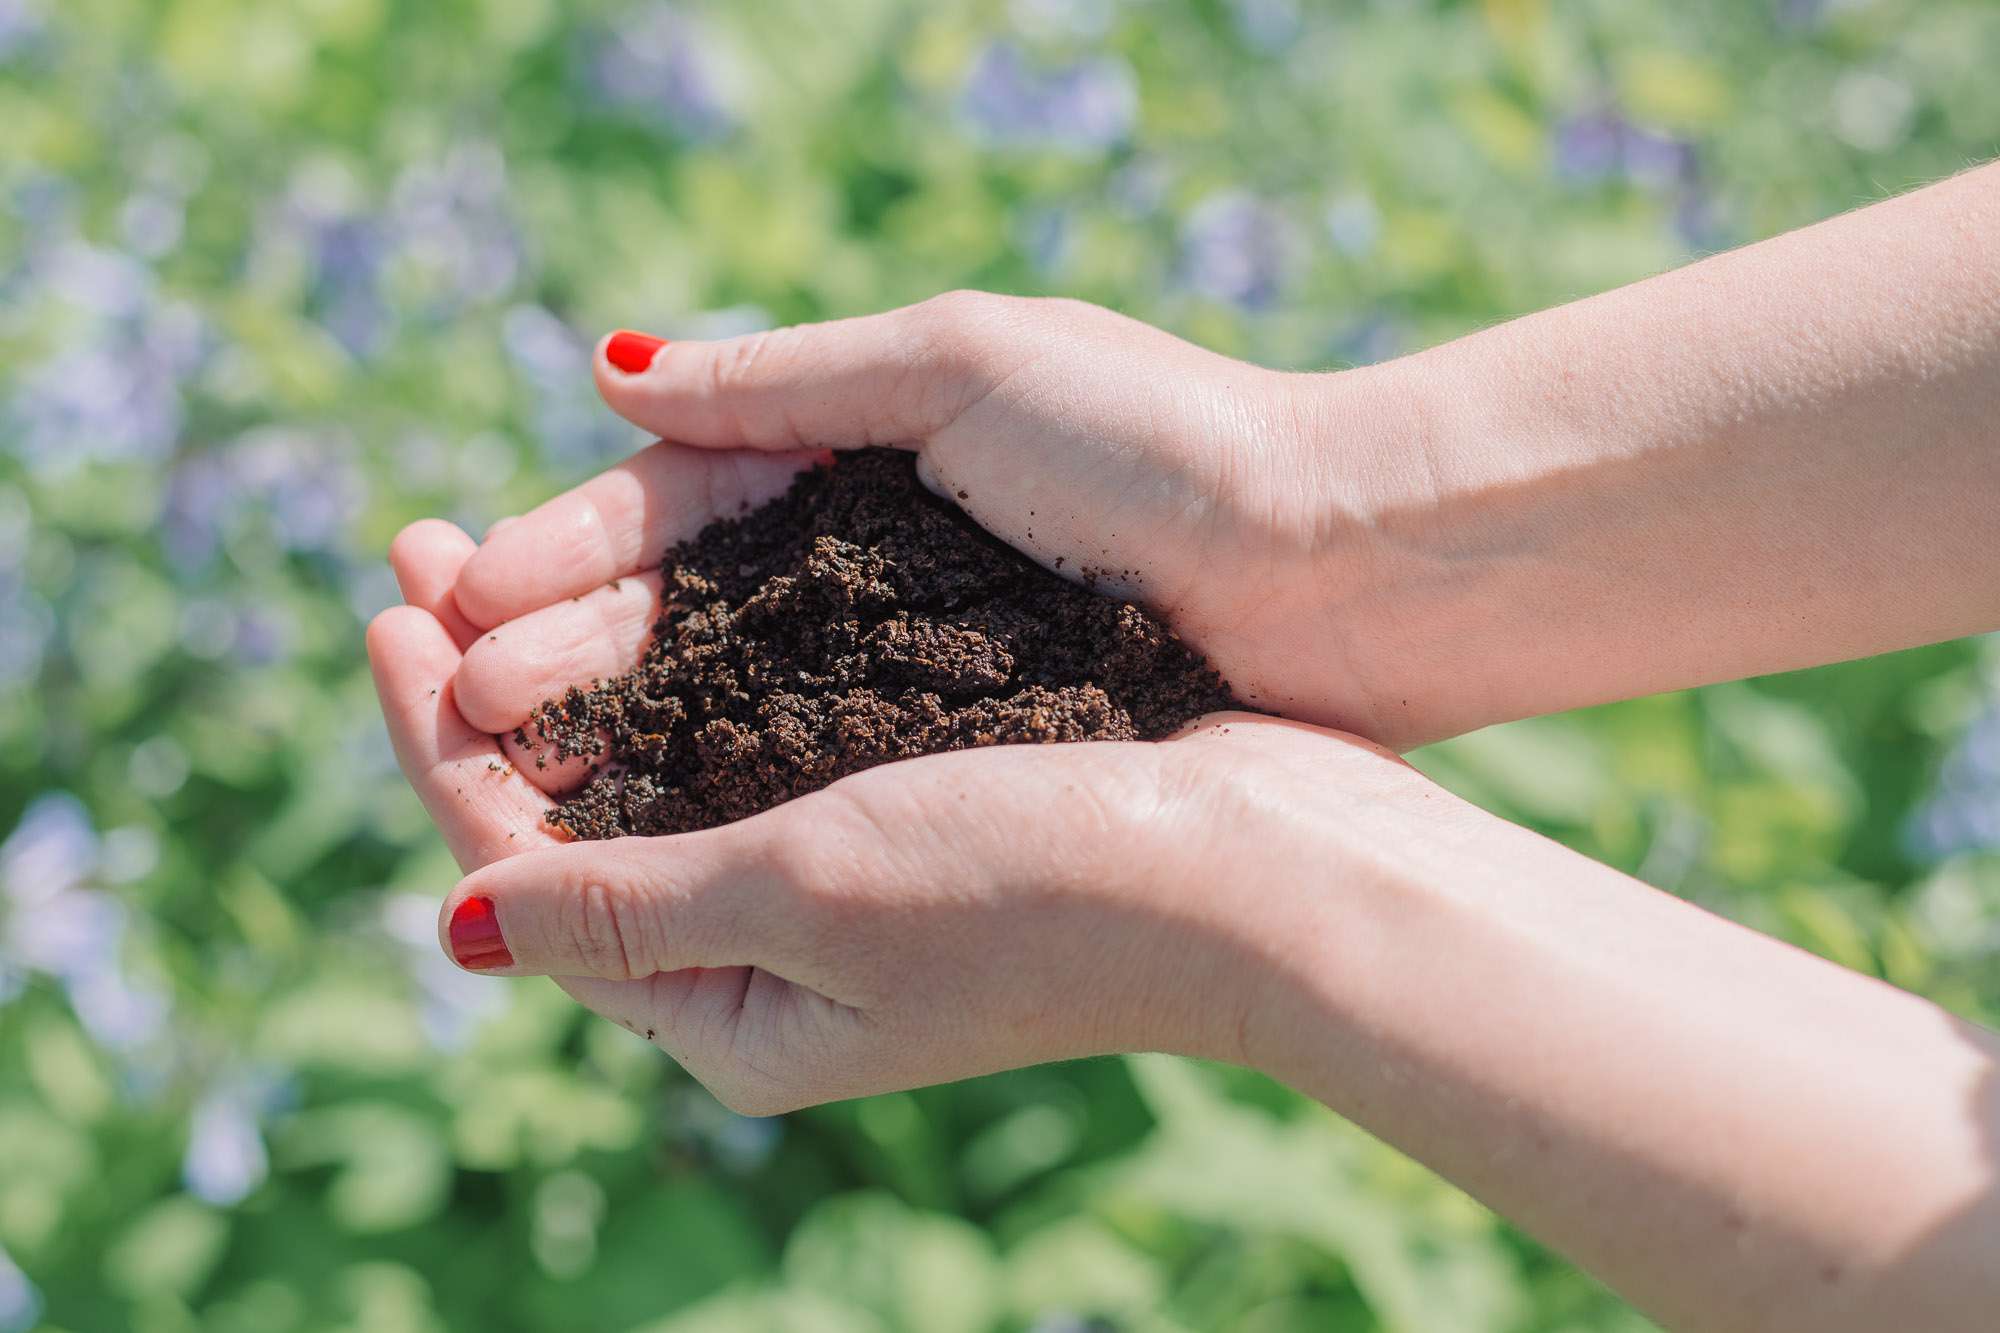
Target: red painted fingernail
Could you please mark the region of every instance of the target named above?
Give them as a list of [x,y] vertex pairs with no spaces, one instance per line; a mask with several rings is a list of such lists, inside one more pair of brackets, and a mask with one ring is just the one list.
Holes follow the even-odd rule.
[[471,970],[487,970],[514,965],[514,960],[501,932],[492,900],[480,895],[465,898],[454,910],[449,923],[449,935],[452,952],[459,965]]
[[641,373],[649,368],[657,351],[665,344],[664,340],[645,334],[627,330],[614,332],[606,348],[607,359],[619,370],[628,374]]

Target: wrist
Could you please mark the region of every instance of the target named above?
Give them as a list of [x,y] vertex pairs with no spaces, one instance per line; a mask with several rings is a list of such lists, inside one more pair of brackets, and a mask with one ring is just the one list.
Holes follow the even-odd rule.
[[[1387,749],[1364,740],[1271,720],[1246,718],[1223,723],[1230,733],[1253,727],[1264,733],[1254,748],[1232,746],[1219,767],[1195,758],[1195,771],[1169,777],[1181,798],[1161,804],[1150,846],[1175,848],[1141,873],[1146,916],[1180,920],[1192,926],[1171,965],[1154,973],[1166,986],[1127,1009],[1138,1021],[1125,1049],[1153,1049],[1240,1064],[1323,1095],[1327,1056],[1342,1043],[1336,1015],[1351,1007],[1344,992],[1370,973],[1367,944],[1410,896],[1418,859],[1431,860],[1475,835],[1493,817],[1455,800]],[[1210,836],[1191,846],[1189,831],[1210,829]]]
[[1505,510],[1531,500],[1525,488],[1483,481],[1498,456],[1500,412],[1492,385],[1470,372],[1454,344],[1376,366],[1291,377],[1315,542],[1309,586],[1318,603],[1307,622],[1321,627],[1325,676],[1316,693],[1334,706],[1307,719],[1363,734],[1402,751],[1510,716],[1494,688],[1497,663],[1476,656],[1471,635],[1490,599],[1498,551],[1478,531]]

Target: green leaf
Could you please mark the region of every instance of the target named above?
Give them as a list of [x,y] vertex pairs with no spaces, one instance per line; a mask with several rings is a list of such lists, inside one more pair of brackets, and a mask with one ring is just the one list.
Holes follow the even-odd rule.
[[211,1208],[185,1197],[170,1197],[150,1207],[124,1228],[104,1257],[104,1273],[108,1283],[135,1301],[165,1296],[188,1299],[206,1279],[222,1253],[228,1238],[228,1221]]
[[863,1193],[836,1197],[816,1207],[797,1227],[786,1249],[783,1266],[788,1283],[797,1290],[834,1295],[879,1316],[888,1328],[903,1333],[977,1333],[990,1327],[999,1310],[999,1274],[989,1240],[967,1222],[941,1214],[915,1212],[886,1195]]

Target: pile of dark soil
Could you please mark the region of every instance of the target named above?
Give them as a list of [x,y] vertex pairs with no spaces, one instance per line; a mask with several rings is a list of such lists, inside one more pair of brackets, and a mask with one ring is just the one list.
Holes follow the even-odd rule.
[[724,824],[826,786],[842,776],[896,759],[984,745],[1161,738],[1202,713],[1237,706],[1220,678],[1163,624],[1138,606],[1110,599],[1050,573],[990,535],[917,481],[912,453],[867,449],[801,475],[786,495],[744,516],[716,522],[665,555],[663,611],[642,662],[632,671],[542,704],[528,725],[561,755],[593,755],[601,766],[585,787],[550,813],[550,821],[585,839],[686,831]]

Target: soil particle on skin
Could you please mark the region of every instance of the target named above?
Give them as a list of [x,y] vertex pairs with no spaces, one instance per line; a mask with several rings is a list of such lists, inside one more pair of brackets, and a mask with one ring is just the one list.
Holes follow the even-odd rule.
[[528,725],[561,757],[591,756],[602,771],[549,813],[549,821],[584,839],[690,831],[745,817],[895,758],[999,744],[1162,738],[1201,713],[1240,706],[1198,655],[1148,612],[1059,578],[994,538],[919,483],[910,452],[865,449],[802,474],[786,495],[750,513],[715,523],[664,556],[663,612],[637,669],[541,704]]

